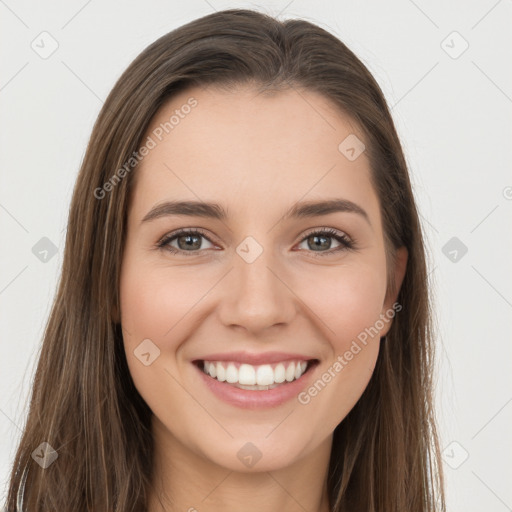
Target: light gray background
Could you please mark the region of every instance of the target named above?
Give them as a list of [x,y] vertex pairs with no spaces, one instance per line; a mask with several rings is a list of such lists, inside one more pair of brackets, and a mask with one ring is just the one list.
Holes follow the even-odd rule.
[[[512,243],[511,109],[512,105],[512,1],[434,2],[405,0],[388,2],[316,1],[229,2],[218,0],[124,2],[85,0],[43,2],[0,0],[1,103],[0,174],[0,313],[1,342],[0,373],[0,500],[2,504],[10,464],[24,421],[31,380],[62,261],[67,212],[73,186],[93,123],[105,98],[117,78],[139,52],[158,37],[184,23],[217,10],[233,7],[251,7],[284,18],[305,17],[337,35],[363,60],[383,88],[392,110],[404,147],[428,239],[430,274],[435,287],[439,335],[439,362],[437,400],[447,480],[449,511],[512,511],[512,413],[511,338],[512,288],[510,267]],[[44,263],[31,250],[42,237],[50,238],[59,251]],[[52,38],[59,44],[55,52],[44,60],[38,53],[51,50]],[[461,243],[469,249],[462,255]]]

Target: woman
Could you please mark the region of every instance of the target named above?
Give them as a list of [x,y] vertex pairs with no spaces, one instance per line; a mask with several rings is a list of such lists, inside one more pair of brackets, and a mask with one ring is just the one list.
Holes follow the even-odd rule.
[[233,9],[206,16],[163,36],[141,53],[123,74],[108,97],[94,127],[72,199],[61,280],[50,317],[35,378],[27,423],[15,457],[8,495],[7,510],[140,511],[210,510],[429,511],[444,510],[443,480],[433,406],[432,374],[434,353],[423,240],[403,152],[383,94],[368,70],[342,42],[321,28],[302,20],[279,21],[255,11]]

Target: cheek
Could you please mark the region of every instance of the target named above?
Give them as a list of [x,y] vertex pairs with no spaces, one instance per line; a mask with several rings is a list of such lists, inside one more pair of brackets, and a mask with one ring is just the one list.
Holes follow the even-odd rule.
[[375,325],[382,311],[386,289],[386,273],[385,264],[380,259],[367,264],[334,267],[328,272],[324,270],[315,274],[314,278],[310,275],[309,283],[301,282],[299,296],[308,298],[307,303],[323,322],[326,328],[325,333],[333,348],[337,351],[342,350],[365,329]]
[[379,354],[380,338],[376,325],[380,318],[386,289],[385,259],[377,257],[375,259],[334,267],[327,272],[325,268],[315,274],[315,279],[310,273],[306,282],[306,274],[299,278],[295,283],[300,289],[296,294],[307,299],[306,304],[320,320],[315,323],[323,332],[325,355],[310,386],[298,396],[299,408],[303,418],[317,418],[316,435],[324,437],[330,434],[355,406],[369,383]]
[[[186,339],[187,315],[205,292],[198,288],[190,279],[180,278],[178,270],[174,271],[172,277],[160,268],[155,268],[147,263],[128,261],[123,265],[120,284],[120,304],[124,346],[129,370],[136,387],[152,411],[157,411],[164,416],[171,411],[185,410],[188,404],[186,396],[179,392],[180,388],[172,377],[177,375],[177,366],[176,353],[182,340]],[[173,397],[172,402],[166,399],[170,393]],[[165,402],[165,411],[161,409]]]
[[[120,304],[124,346],[129,369],[135,384],[150,407],[154,406],[155,389],[161,390],[163,383],[173,386],[171,375],[178,376],[181,372],[180,360],[181,346],[186,346],[186,340],[201,323],[201,315],[205,302],[205,296],[219,278],[212,272],[194,272],[185,266],[170,269],[139,260],[127,258],[123,266],[120,283]],[[149,347],[151,365],[145,366],[139,356],[148,352]]]
[[153,339],[163,348],[167,350],[172,349],[173,340],[179,339],[178,334],[187,323],[187,315],[198,305],[202,298],[211,286],[209,278],[199,272],[195,273],[185,269],[173,268],[172,271],[144,263],[137,265],[126,263],[121,278],[120,292],[121,312],[123,325],[129,333],[136,333],[137,339],[141,337]]
[[[337,403],[341,409],[334,408],[331,413],[337,420],[347,414],[363,392],[373,372],[378,355],[380,344],[381,315],[386,289],[385,262],[378,260],[366,265],[334,268],[331,273],[318,273],[314,282],[314,287],[309,286],[309,291],[307,304],[321,320],[322,330],[328,346],[328,355],[322,366],[322,370],[325,375],[324,381],[329,389],[317,403],[320,408],[322,404]],[[306,296],[304,287],[299,296]]]

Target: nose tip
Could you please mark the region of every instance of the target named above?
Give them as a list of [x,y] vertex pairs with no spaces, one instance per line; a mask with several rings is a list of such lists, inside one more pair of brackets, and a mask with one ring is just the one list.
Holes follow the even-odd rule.
[[282,325],[290,322],[294,314],[293,296],[278,273],[271,267],[270,254],[266,254],[261,245],[254,239],[247,238],[236,250],[241,250],[243,254],[236,263],[231,275],[226,284],[228,291],[220,307],[220,315],[222,322],[226,325],[238,325],[254,333],[276,325]]

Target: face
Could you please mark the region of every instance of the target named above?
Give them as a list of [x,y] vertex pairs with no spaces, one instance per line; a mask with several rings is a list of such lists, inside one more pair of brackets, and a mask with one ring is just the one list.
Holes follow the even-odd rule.
[[[193,88],[179,94],[159,110],[143,140],[149,150],[135,171],[120,282],[121,318],[127,362],[136,387],[153,412],[153,423],[161,436],[185,448],[206,463],[237,471],[270,470],[287,467],[331,440],[333,431],[355,405],[370,380],[378,356],[380,339],[392,324],[394,297],[387,297],[385,249],[378,198],[371,184],[369,162],[364,152],[357,157],[341,143],[349,136],[364,140],[359,128],[322,96],[313,92],[289,90],[266,96],[245,87],[231,93],[213,88]],[[401,249],[395,273],[398,288],[405,272],[406,253]],[[329,201],[331,208],[311,206]]]

